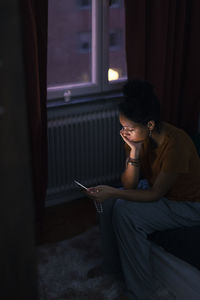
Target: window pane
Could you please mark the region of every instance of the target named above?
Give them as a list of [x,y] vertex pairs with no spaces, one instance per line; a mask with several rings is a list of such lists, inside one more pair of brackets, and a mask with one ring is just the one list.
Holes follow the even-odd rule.
[[91,72],[92,68],[91,63],[91,48],[92,40],[91,42],[92,34],[92,5],[90,0],[49,0],[48,25],[48,54],[47,77],[47,85],[48,87],[72,84],[86,83],[91,82],[92,75]]
[[119,79],[127,76],[126,68],[125,49],[125,15],[123,0],[118,0],[111,2],[113,3],[109,10],[109,63],[108,80],[111,81]]

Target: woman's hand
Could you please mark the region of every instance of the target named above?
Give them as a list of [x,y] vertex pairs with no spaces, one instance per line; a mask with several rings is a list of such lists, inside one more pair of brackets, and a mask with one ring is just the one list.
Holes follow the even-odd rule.
[[113,197],[115,197],[117,193],[118,189],[110,186],[104,185],[99,185],[99,186],[88,188],[88,191],[86,192],[87,196],[93,200],[97,201],[98,202],[102,202],[107,199]]
[[126,131],[122,129],[120,130],[120,134],[125,143],[130,147],[132,152],[134,152],[136,156],[138,156],[142,145],[143,143],[143,141],[140,142],[136,142],[132,141],[131,136],[131,131],[126,130]]

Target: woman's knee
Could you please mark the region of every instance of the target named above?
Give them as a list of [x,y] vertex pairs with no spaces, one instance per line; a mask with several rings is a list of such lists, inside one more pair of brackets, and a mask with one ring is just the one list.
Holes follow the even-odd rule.
[[127,223],[128,225],[129,221],[133,226],[137,227],[138,225],[142,225],[144,217],[143,216],[144,207],[143,203],[135,202],[133,202],[121,199],[117,199],[113,207],[112,218],[112,223],[114,227],[122,223]]

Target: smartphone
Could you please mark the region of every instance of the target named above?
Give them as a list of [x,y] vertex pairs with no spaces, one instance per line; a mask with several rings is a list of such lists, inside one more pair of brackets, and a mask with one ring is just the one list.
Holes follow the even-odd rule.
[[88,190],[85,186],[78,182],[79,181],[74,180],[75,183],[80,187],[85,190]]

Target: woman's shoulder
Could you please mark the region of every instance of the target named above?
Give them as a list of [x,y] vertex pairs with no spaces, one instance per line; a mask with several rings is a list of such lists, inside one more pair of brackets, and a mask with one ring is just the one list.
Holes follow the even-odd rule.
[[175,139],[179,138],[184,139],[191,139],[187,133],[182,129],[177,127],[176,126],[166,122],[163,122],[163,126],[165,130],[167,136],[174,139],[175,137]]
[[168,144],[175,144],[180,146],[178,147],[183,147],[194,148],[194,144],[191,138],[183,129],[176,127],[176,126],[166,122],[163,122],[163,125],[165,129],[166,135],[166,137]]

